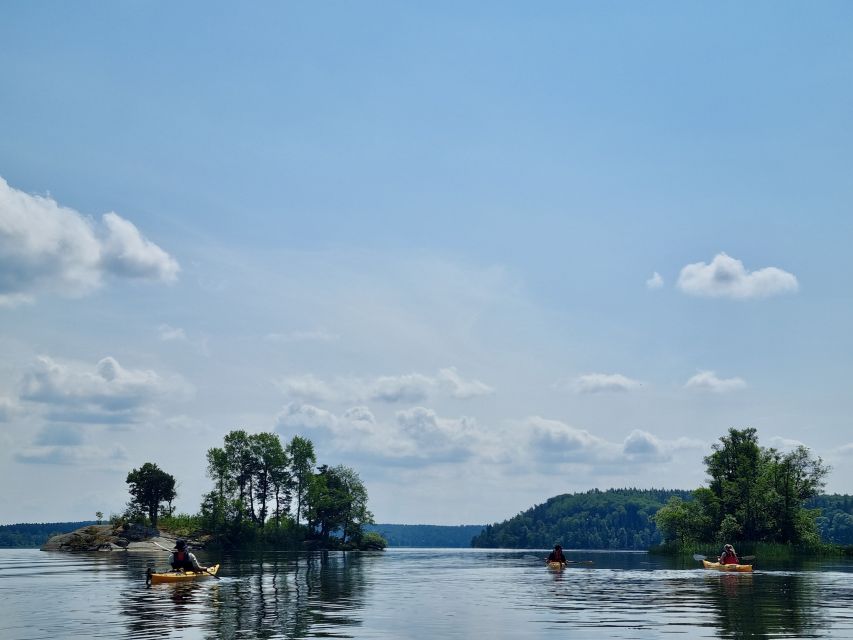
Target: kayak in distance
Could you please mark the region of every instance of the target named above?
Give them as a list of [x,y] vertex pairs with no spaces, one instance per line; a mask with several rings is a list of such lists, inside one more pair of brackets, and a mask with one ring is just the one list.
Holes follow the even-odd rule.
[[147,575],[147,582],[154,584],[183,582],[211,576],[215,577],[221,565],[217,564],[210,567],[205,571],[183,571],[153,572],[149,569]]
[[546,565],[548,569],[556,571],[562,571],[566,567],[566,563],[556,562],[547,562]]
[[707,560],[702,560],[705,569],[709,569],[721,571],[736,572],[753,572],[752,565],[740,564],[721,564],[718,562],[711,562]]

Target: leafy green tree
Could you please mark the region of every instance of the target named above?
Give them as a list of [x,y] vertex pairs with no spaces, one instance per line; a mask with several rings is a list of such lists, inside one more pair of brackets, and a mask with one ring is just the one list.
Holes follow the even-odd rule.
[[307,499],[306,516],[310,530],[315,532],[324,540],[328,540],[332,532],[343,527],[345,522],[345,514],[348,507],[344,484],[333,469],[323,464],[312,477],[307,490]]
[[714,452],[704,459],[710,480],[708,489],[712,495],[706,502],[708,516],[712,519],[716,530],[716,541],[733,539],[787,543],[813,543],[819,539],[816,515],[804,507],[805,502],[819,494],[829,470],[819,457],[815,459],[806,447],[800,446],[786,454],[759,446],[755,428],[739,429],[732,428],[714,447]]
[[824,481],[829,469],[820,458],[813,458],[807,448],[801,445],[785,455],[774,449],[768,450],[768,483],[772,491],[768,512],[775,525],[774,529],[780,541],[802,541],[819,538],[816,521],[817,514],[804,509],[805,502],[818,496],[824,485]]
[[[760,507],[766,488],[761,472],[765,460],[765,456],[758,444],[755,428],[738,429],[730,428],[728,435],[720,438],[720,443],[713,445],[713,453],[703,459],[710,479],[709,488],[720,503],[720,516],[732,515],[741,528],[743,539],[758,540],[761,527]],[[722,525],[722,518],[717,524],[718,528]]]
[[316,459],[313,444],[309,439],[298,436],[294,436],[286,448],[291,461],[292,475],[295,487],[296,509],[296,523],[300,524],[300,515],[305,512],[308,491],[311,480]]
[[100,525],[103,519],[103,512],[99,511],[96,511],[96,518],[97,524],[99,524]]
[[177,496],[175,488],[176,482],[174,477],[159,468],[156,464],[147,462],[138,469],[133,469],[128,475],[126,480],[132,499],[130,504],[148,515],[152,526],[156,528],[161,503],[166,502],[171,503]]
[[264,432],[249,436],[250,448],[252,459],[252,467],[254,474],[254,488],[256,501],[259,510],[257,521],[263,529],[265,524],[268,511],[268,503],[274,490],[274,482],[279,479],[281,471],[287,468],[288,461],[286,453],[277,434]]
[[368,497],[367,490],[356,471],[349,467],[341,465],[334,467],[333,471],[341,485],[345,495],[346,503],[343,516],[342,535],[342,542],[345,543],[349,537],[360,540],[364,533],[363,528],[365,524],[374,524],[373,515],[367,508]]
[[208,450],[206,455],[207,461],[207,474],[216,484],[216,488],[219,498],[223,500],[234,491],[236,485],[230,473],[230,466],[227,452],[224,449],[215,447]]
[[275,505],[274,512],[274,518],[277,527],[281,525],[282,518],[289,515],[292,498],[292,475],[286,449],[283,453],[285,464],[273,468],[270,473],[270,480],[272,488]]
[[256,518],[254,510],[252,490],[253,468],[253,458],[249,436],[245,430],[234,430],[226,434],[224,441],[224,449],[231,478],[237,488],[237,499],[244,509],[248,509],[251,518],[254,522]]
[[703,530],[703,516],[700,503],[696,500],[686,501],[678,496],[673,496],[653,517],[653,518],[665,541],[674,541],[683,547],[689,543],[699,540]]

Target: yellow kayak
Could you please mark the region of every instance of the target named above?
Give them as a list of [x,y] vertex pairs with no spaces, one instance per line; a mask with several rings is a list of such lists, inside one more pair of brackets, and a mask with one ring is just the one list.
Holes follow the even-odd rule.
[[565,568],[566,564],[559,562],[546,562],[548,569],[557,571],[561,571]]
[[220,564],[208,567],[206,571],[172,571],[159,573],[153,572],[149,569],[148,577],[148,581],[152,584],[181,582],[193,580],[197,578],[203,578],[209,576],[215,576],[218,572]]
[[752,565],[736,564],[721,564],[718,562],[711,562],[707,560],[702,560],[705,569],[712,569],[721,571],[738,572],[752,572]]

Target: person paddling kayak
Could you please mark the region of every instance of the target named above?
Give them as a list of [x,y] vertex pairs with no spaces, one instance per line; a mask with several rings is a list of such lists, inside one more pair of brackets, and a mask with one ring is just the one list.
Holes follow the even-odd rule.
[[195,555],[188,550],[186,541],[182,539],[178,539],[175,544],[175,548],[171,552],[170,558],[169,558],[171,566],[174,571],[205,571],[208,570],[200,565]]
[[737,555],[732,545],[730,544],[725,544],[722,553],[719,557],[719,564],[723,565],[728,564],[739,564],[739,560]]
[[557,544],[547,558],[548,563],[554,562],[555,563],[567,564],[567,561],[563,554],[561,545]]

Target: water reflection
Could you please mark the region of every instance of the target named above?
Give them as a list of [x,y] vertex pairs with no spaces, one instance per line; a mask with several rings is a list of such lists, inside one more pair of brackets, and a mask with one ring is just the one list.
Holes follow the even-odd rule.
[[827,625],[816,605],[819,599],[815,582],[806,574],[783,573],[729,574],[709,572],[706,578],[722,637],[774,638],[781,637],[805,638],[826,636]]
[[744,575],[701,570],[693,563],[635,553],[576,552],[572,559],[593,561],[586,565],[574,565],[559,573],[545,569],[542,553],[526,551],[392,549],[383,554],[335,553],[322,554],[274,553],[202,559],[222,562],[221,579],[208,578],[181,584],[145,585],[146,567],[163,568],[163,555],[114,554],[93,556],[0,550],[0,639],[41,640],[48,638],[163,638],[202,639],[343,637],[426,640],[481,637],[498,640],[522,637],[537,640],[571,637],[621,639],[679,634],[692,638],[776,638],[853,637],[853,563],[839,558],[804,570],[791,565]]
[[[297,638],[311,635],[338,636],[343,628],[355,629],[362,624],[358,614],[364,603],[367,573],[375,554],[331,553],[310,554],[288,553],[247,554],[224,559],[220,572],[224,577],[219,580],[204,579],[187,583],[154,585],[144,590],[133,584],[122,597],[121,613],[128,618],[127,630],[133,638],[161,636],[164,632],[184,637],[234,638],[239,635],[260,638],[282,637]],[[145,573],[141,566],[135,572]]]

